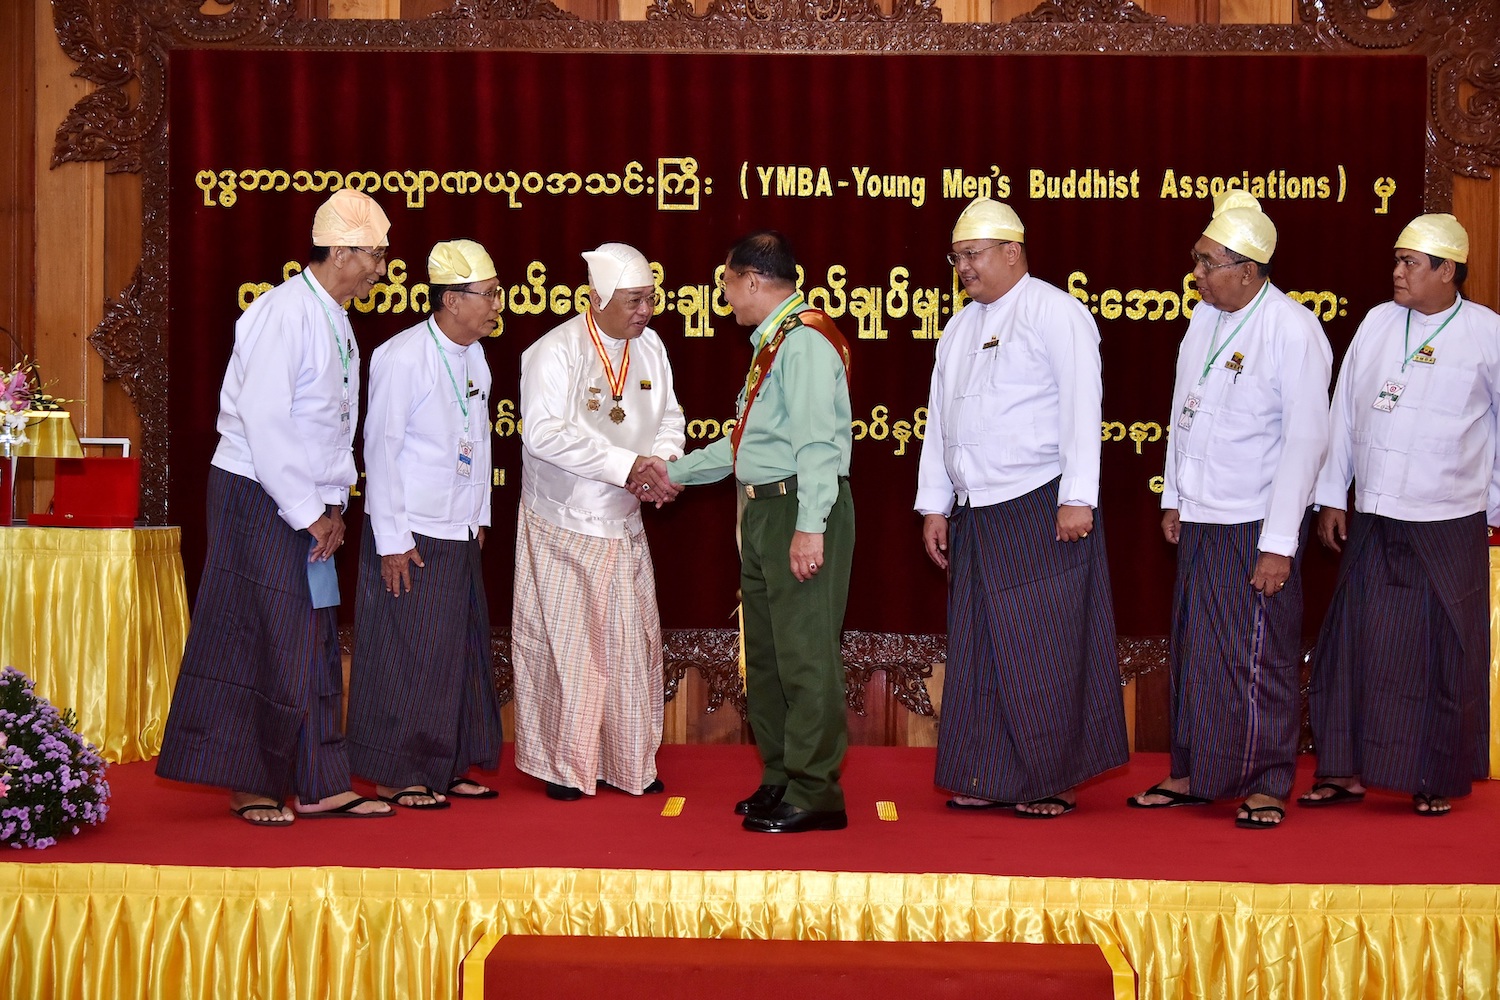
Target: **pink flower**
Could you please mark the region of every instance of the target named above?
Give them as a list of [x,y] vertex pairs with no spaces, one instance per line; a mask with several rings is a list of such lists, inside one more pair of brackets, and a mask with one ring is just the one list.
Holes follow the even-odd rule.
[[0,409],[7,409],[18,411],[27,409],[31,395],[26,368],[19,366],[7,376],[0,375]]

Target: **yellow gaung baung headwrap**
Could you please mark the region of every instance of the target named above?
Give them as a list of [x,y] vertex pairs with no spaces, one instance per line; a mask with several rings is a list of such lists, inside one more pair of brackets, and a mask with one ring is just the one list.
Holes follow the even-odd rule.
[[1408,224],[1395,241],[1395,248],[1413,250],[1458,263],[1467,263],[1470,243],[1467,232],[1452,214],[1423,214]]
[[1024,226],[1015,211],[1008,205],[983,196],[976,198],[963,210],[954,227],[952,234],[952,243],[976,240],[991,240],[1024,242]]
[[601,309],[607,306],[616,289],[655,286],[655,280],[648,259],[636,249],[623,243],[612,242],[603,244],[595,250],[583,252],[582,256],[587,263],[591,288],[598,294]]
[[383,247],[388,245],[387,238],[390,222],[380,206],[369,196],[346,188],[336,192],[320,206],[315,215],[312,230],[313,246],[360,246]]
[[1201,234],[1231,250],[1261,264],[1270,262],[1278,240],[1275,226],[1262,210],[1257,199],[1241,189],[1230,189],[1216,196],[1213,218]]
[[479,243],[466,239],[438,242],[427,257],[428,278],[430,285],[459,285],[488,280],[497,276],[497,271],[489,255]]

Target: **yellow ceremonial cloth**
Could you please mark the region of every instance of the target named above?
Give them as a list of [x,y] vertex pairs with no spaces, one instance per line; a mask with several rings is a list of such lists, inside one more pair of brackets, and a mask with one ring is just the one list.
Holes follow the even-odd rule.
[[25,429],[28,441],[14,449],[14,456],[19,457],[80,458],[84,456],[79,440],[67,411],[25,411],[27,425]]
[[13,665],[34,680],[38,692],[60,709],[72,708],[78,716],[78,730],[109,762],[123,762],[153,758],[160,749],[167,712],[186,637],[188,614],[178,528],[105,529],[0,527],[0,665]]
[[0,989],[9,1000],[108,1000],[115,997],[322,997],[328,1000],[444,1000],[459,996],[457,973],[464,956],[488,933],[891,941],[1001,941],[1084,944],[1117,949],[1140,976],[1140,1000],[1212,997],[1227,1000],[1361,1000],[1366,997],[1493,997],[1500,946],[1500,885],[1324,885],[798,871],[669,871],[569,869],[429,870],[326,868],[250,869],[14,862],[0,866]]

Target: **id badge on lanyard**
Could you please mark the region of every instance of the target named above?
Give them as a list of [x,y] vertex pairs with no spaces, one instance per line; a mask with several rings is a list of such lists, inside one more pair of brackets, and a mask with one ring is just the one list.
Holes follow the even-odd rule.
[[1190,429],[1202,402],[1201,397],[1196,393],[1189,393],[1185,400],[1176,422],[1176,428],[1184,431]]
[[1392,412],[1396,407],[1406,387],[1406,382],[1396,379],[1385,380],[1373,404],[1374,409],[1384,412]]

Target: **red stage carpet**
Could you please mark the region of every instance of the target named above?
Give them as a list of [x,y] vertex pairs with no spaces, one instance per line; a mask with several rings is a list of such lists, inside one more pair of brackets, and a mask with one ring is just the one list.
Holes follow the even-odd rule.
[[[1126,809],[1124,799],[1166,775],[1166,755],[1148,754],[1080,789],[1078,811],[1052,821],[1023,819],[1005,811],[961,812],[944,808],[947,795],[932,786],[933,750],[856,746],[849,753],[845,777],[850,826],[843,831],[772,837],[743,832],[731,806],[759,782],[754,748],[742,746],[666,746],[658,758],[666,795],[633,797],[607,791],[575,803],[546,799],[540,783],[516,772],[507,758],[497,774],[483,776],[502,791],[497,801],[456,801],[448,811],[402,811],[394,820],[301,820],[289,829],[254,828],[230,815],[225,794],[156,779],[150,762],[114,766],[109,773],[112,792],[108,822],[46,851],[11,851],[6,861],[257,867],[345,866],[363,868],[599,868],[677,870],[806,870],[872,872],[956,872],[997,875],[1274,883],[1348,883],[1369,884],[1500,883],[1500,851],[1493,848],[1494,831],[1500,828],[1500,786],[1484,781],[1445,818],[1423,818],[1412,812],[1409,797],[1372,793],[1362,805],[1311,809],[1290,807],[1283,829],[1244,831],[1232,826],[1235,803],[1151,811]],[[683,796],[682,814],[668,819],[659,814],[670,797]],[[896,822],[877,818],[878,801],[895,803]],[[1310,758],[1298,775],[1298,793],[1311,786]]]

